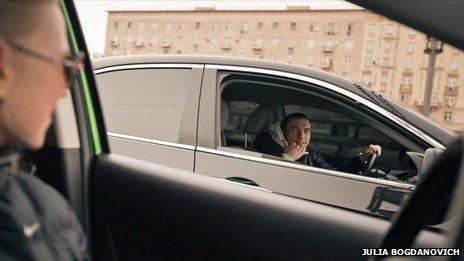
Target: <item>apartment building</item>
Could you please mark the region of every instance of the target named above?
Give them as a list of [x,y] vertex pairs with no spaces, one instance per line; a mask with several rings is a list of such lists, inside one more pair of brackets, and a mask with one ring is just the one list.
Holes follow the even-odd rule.
[[[217,10],[205,8],[188,11],[109,11],[108,16],[105,56],[137,54],[195,54],[258,58],[286,62],[323,70],[364,83],[372,89],[401,103],[419,112],[422,111],[425,82],[427,73],[428,55],[424,54],[427,42],[426,35],[366,10],[312,10],[306,7],[283,10]],[[464,53],[444,44],[442,53],[437,56],[431,106],[431,119],[441,125],[458,132],[464,131]]]

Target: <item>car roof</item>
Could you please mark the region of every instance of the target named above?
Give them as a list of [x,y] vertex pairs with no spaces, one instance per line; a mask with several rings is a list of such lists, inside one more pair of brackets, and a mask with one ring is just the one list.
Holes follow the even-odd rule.
[[352,81],[331,73],[307,67],[280,62],[266,60],[246,58],[197,55],[174,55],[164,54],[160,55],[150,54],[138,55],[118,56],[99,58],[92,61],[94,70],[115,66],[126,65],[154,63],[195,64],[206,64],[225,65],[245,67],[267,69],[292,73],[309,77],[333,84],[358,95],[397,115],[399,113],[402,118],[411,124],[437,139],[441,143],[445,145],[452,141],[455,136],[455,134],[438,126],[427,118],[404,107],[388,98],[384,98],[387,102],[381,102],[371,94],[372,90],[364,87]]

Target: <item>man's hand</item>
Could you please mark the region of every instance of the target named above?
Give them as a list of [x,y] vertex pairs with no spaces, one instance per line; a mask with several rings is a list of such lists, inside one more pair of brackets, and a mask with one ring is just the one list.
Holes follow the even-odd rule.
[[370,144],[369,146],[365,148],[365,149],[359,156],[360,161],[365,162],[367,162],[370,158],[372,154],[377,154],[377,156],[380,156],[381,154],[381,147],[378,145],[374,145]]
[[296,161],[301,158],[304,154],[306,150],[306,147],[298,144],[294,143],[289,144],[286,140],[282,140],[283,143],[284,153],[295,161]]

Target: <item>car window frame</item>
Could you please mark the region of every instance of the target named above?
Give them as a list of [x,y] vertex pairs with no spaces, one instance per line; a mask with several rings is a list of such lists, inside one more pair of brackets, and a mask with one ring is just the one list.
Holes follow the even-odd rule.
[[[435,140],[427,134],[370,101],[342,88],[327,82],[311,77],[294,73],[274,70],[273,69],[253,68],[242,66],[214,64],[205,64],[205,70],[216,70],[216,95],[215,99],[216,103],[215,112],[215,148],[206,148],[201,146],[197,146],[198,151],[260,162],[292,168],[303,169],[314,173],[335,176],[347,179],[354,179],[381,185],[385,185],[405,189],[414,189],[415,185],[406,183],[387,180],[347,173],[334,170],[330,170],[307,166],[270,158],[258,158],[253,156],[241,154],[221,149],[220,142],[220,133],[221,129],[220,120],[220,107],[222,95],[221,82],[226,77],[220,74],[224,72],[231,73],[252,73],[266,76],[279,77],[284,79],[295,80],[308,84],[325,88],[336,93],[338,95],[344,96],[355,101],[356,104],[362,105],[368,109],[373,113],[392,121],[399,127],[423,141],[433,148],[444,149],[445,147],[439,142]],[[374,108],[379,111],[374,111]]]

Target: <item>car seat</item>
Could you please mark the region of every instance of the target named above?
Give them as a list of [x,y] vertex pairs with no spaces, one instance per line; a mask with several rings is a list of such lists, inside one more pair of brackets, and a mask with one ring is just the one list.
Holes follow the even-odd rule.
[[263,106],[258,106],[249,117],[242,130],[245,135],[244,145],[244,149],[253,150],[253,148],[248,147],[248,144],[253,144],[254,137],[259,133],[268,129],[274,122],[274,115],[271,109]]

